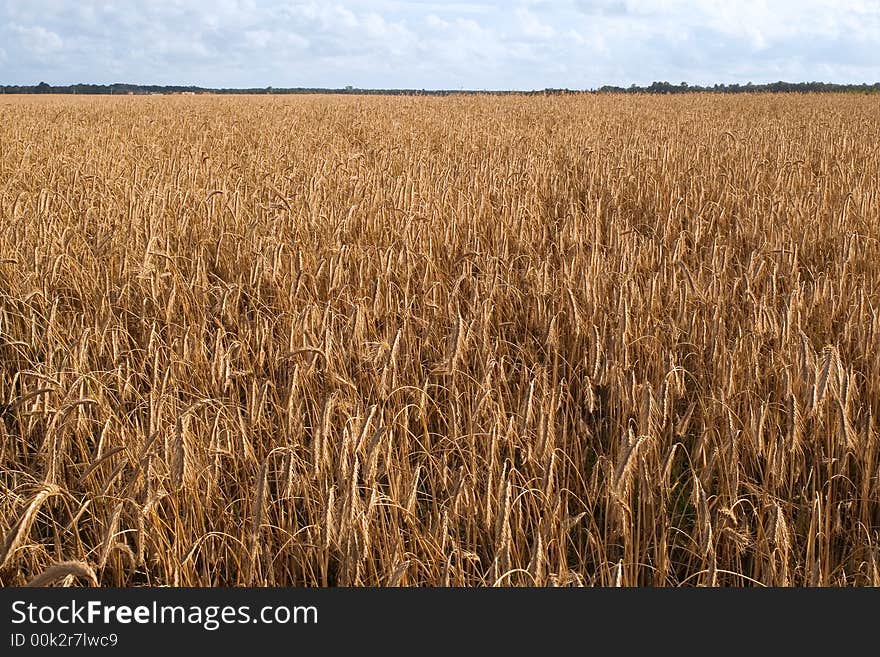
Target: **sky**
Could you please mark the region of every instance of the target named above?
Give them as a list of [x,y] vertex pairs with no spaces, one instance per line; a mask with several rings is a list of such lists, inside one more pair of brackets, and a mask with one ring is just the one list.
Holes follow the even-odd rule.
[[693,84],[801,81],[855,83],[880,81],[880,0],[543,0],[450,2],[372,0],[291,2],[279,0],[112,0],[0,0],[0,84],[52,84],[97,83],[178,84],[211,87],[334,87],[440,89],[493,89],[594,88],[607,84],[625,86],[662,81]]

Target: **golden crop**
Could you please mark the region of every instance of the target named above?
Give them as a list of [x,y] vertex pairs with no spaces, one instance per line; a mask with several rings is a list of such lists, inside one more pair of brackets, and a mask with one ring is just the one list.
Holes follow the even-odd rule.
[[880,446],[875,418],[880,412],[880,116],[874,96],[582,96],[564,97],[1,97],[0,110],[0,583],[139,585],[880,585]]

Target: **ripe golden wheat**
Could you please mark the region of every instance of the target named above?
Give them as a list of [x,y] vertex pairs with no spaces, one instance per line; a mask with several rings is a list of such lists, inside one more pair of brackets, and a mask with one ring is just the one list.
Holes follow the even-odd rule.
[[567,97],[214,97],[170,98],[2,97],[0,112],[0,583],[134,585],[880,585],[880,449],[874,417],[880,413],[880,116],[874,96],[712,96],[656,97],[583,95]]

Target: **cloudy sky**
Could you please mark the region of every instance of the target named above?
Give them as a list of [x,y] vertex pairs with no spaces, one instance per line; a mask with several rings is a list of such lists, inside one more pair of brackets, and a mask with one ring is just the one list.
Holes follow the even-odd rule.
[[495,0],[466,2],[367,0],[304,2],[276,0],[0,0],[0,84],[33,84],[42,80],[51,84],[131,82],[145,84],[193,84],[203,86],[337,86],[418,88],[537,89],[548,87],[590,88],[608,84],[645,84],[657,80],[688,83],[796,81],[880,82],[880,0],[540,0],[503,2]]

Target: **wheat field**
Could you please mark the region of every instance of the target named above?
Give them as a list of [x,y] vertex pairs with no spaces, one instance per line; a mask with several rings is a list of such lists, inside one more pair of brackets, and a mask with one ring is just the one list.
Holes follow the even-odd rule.
[[880,356],[880,119],[876,97],[866,95],[580,96],[1,97],[0,119],[0,584],[228,586],[731,586],[880,585]]

